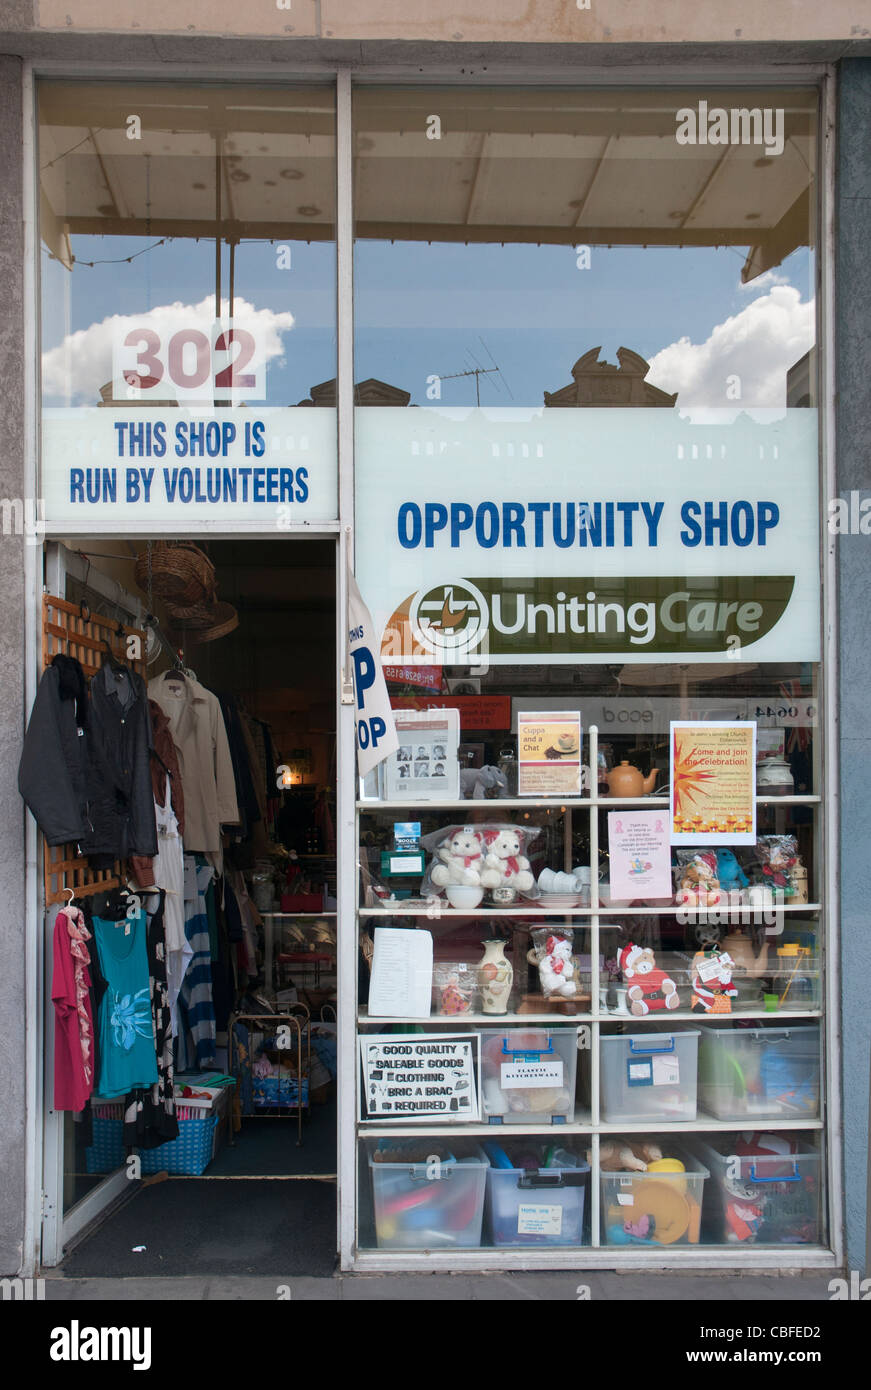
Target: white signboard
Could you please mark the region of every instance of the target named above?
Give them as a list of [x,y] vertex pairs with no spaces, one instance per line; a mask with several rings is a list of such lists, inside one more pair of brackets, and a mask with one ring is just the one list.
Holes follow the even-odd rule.
[[726,410],[705,424],[688,421],[676,409],[367,409],[356,412],[357,568],[382,638],[382,660],[390,663],[499,664],[648,662],[811,661],[819,658],[819,527],[816,411],[807,408],[766,412],[764,421]]
[[480,1037],[476,1034],[437,1034],[433,1035],[370,1035],[359,1038],[365,1114],[367,1119],[390,1119],[463,1123],[480,1119],[480,1105],[476,1082],[476,1069],[479,1063]]
[[355,717],[359,777],[364,778],[385,758],[397,751],[398,743],[394,717],[381,664],[377,655],[377,638],[369,611],[362,597],[353,574],[348,572],[348,648],[355,693]]
[[137,406],[47,409],[43,412],[41,486],[47,528],[78,528],[83,535],[101,528],[182,534],[191,530],[226,529],[242,524],[281,531],[297,525],[336,522],[338,511],[335,411],[325,408],[207,407],[152,408]]

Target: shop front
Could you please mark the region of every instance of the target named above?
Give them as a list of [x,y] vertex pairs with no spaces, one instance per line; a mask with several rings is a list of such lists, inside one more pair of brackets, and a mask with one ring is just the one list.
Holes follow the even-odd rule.
[[[823,390],[828,363],[825,88],[816,77],[659,86],[355,84],[346,73],[307,83],[37,81],[41,330],[40,507],[46,545],[29,579],[30,704],[72,657],[92,687],[126,681],[152,702],[150,741],[168,728],[179,771],[154,782],[155,821],[103,844],[57,830],[43,800],[35,736],[23,788],[42,833],[31,865],[45,1064],[42,1263],[52,1265],[145,1176],[289,1177],[335,1183],[322,1251],[346,1270],[657,1267],[822,1268],[841,1262],[836,827],[832,797],[832,586],[823,546],[831,461]],[[98,1048],[87,1096],[59,1104],[56,920],[88,927],[110,990],[118,931],[142,937],[142,1029],[161,1075],[103,1070],[139,1026],[93,1009]],[[123,753],[108,768],[96,718],[89,767],[125,809],[132,790]],[[372,621],[371,665],[353,659],[352,574]],[[176,885],[163,860],[174,783],[185,793]],[[382,674],[383,758],[357,762]],[[192,753],[188,716],[211,730],[205,769]],[[162,1014],[159,955],[180,986]],[[182,1131],[206,1147],[186,1169]],[[313,1124],[328,1138],[311,1164]]]

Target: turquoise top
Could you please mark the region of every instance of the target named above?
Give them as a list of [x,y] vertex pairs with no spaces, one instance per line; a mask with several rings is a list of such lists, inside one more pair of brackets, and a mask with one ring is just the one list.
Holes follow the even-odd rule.
[[100,1002],[98,1019],[99,1067],[96,1090],[100,1096],[115,1097],[136,1088],[147,1088],[158,1081],[157,1061],[151,1009],[149,968],[146,940],[146,917],[141,911],[133,918],[115,921],[94,917],[93,923],[100,967],[108,986]]

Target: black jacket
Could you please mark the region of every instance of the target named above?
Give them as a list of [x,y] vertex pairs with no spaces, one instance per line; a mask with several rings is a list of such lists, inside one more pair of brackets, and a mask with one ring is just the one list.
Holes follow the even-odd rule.
[[19,790],[51,846],[80,842],[91,829],[88,811],[89,795],[89,764],[87,718],[88,707],[86,682],[80,663],[73,658],[56,656],[41,678],[25,736],[18,776]]
[[80,854],[112,861],[136,854],[153,856],[158,851],[150,768],[151,732],[146,689],[141,677],[125,669],[119,678],[107,664],[91,681],[90,700],[85,698],[86,687],[81,665],[72,658],[57,655],[41,679],[25,736],[18,781],[20,791],[50,845],[77,844]]
[[123,860],[132,855],[156,855],[158,848],[150,764],[152,735],[146,687],[141,677],[122,665],[116,670],[107,662],[93,678],[90,685],[89,725],[89,811],[90,827],[81,841],[82,854]]

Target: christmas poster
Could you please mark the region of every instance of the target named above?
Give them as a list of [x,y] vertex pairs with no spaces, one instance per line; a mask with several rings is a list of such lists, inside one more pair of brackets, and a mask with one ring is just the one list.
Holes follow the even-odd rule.
[[670,722],[670,781],[671,844],[756,844],[756,726],[755,722]]

